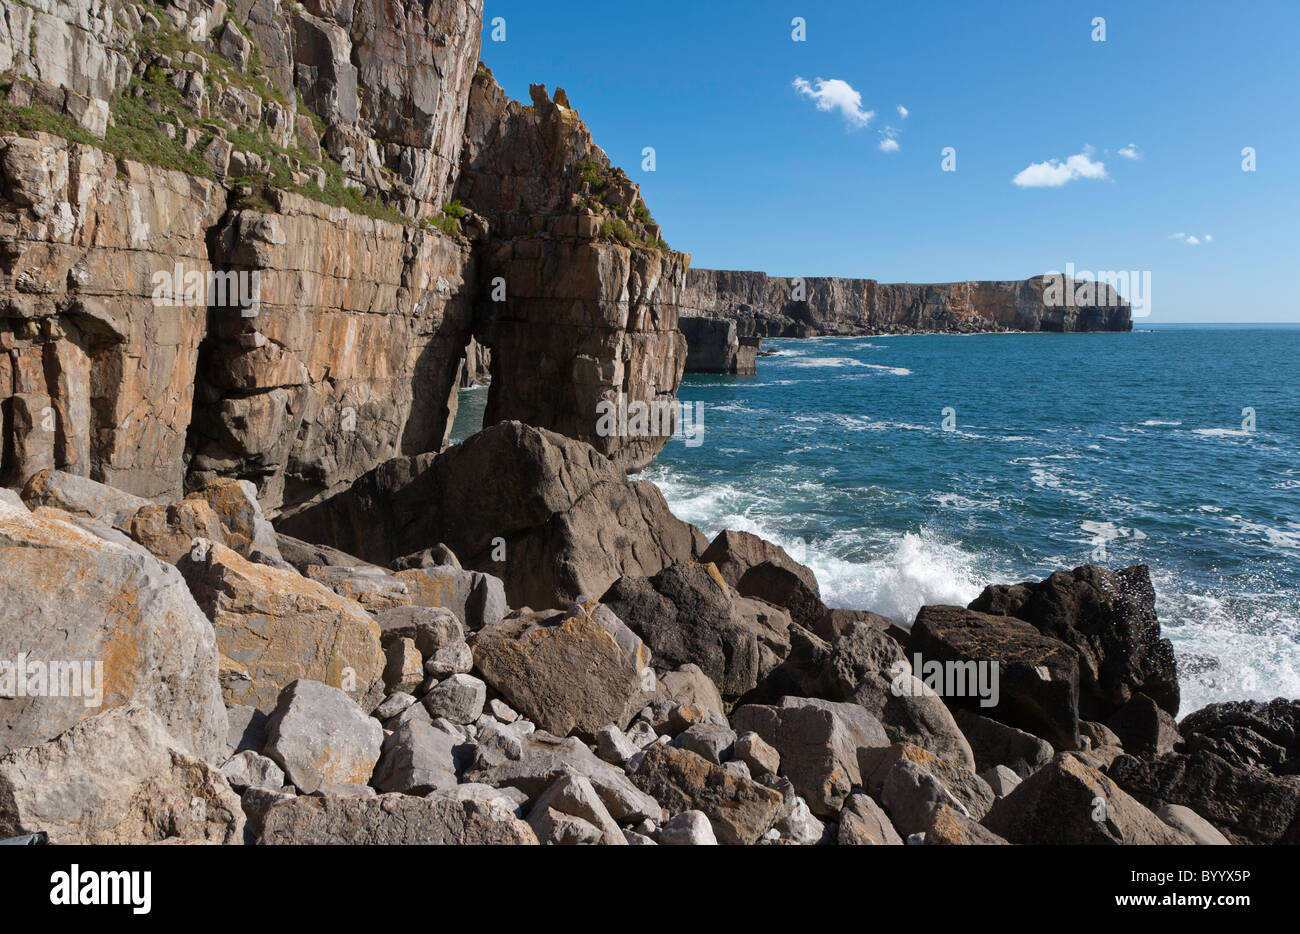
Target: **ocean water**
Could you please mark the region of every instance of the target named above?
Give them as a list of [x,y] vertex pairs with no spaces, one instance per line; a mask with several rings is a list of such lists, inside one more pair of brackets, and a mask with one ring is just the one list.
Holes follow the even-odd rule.
[[[704,432],[698,447],[674,438],[643,477],[657,482],[676,514],[712,535],[723,529],[748,530],[777,542],[815,571],[829,605],[875,611],[908,626],[924,603],[969,603],[986,584],[1036,579],[1092,561],[1114,568],[1139,562],[1150,565],[1163,631],[1176,647],[1182,683],[1182,715],[1217,700],[1300,696],[1300,327],[1162,328],[1125,334],[922,335],[765,341],[757,377],[686,376],[679,397],[702,405]],[[483,390],[462,394],[472,410]]]

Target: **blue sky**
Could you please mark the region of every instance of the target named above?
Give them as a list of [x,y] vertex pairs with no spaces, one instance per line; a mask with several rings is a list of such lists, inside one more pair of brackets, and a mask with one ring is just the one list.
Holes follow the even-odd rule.
[[[889,282],[1022,278],[1051,270],[1150,270],[1152,287],[1150,321],[1300,321],[1300,192],[1296,160],[1300,152],[1300,2],[948,2],[674,2],[606,4],[485,0],[482,58],[508,93],[527,102],[530,82],[563,87],[604,150],[638,182],[670,245],[692,254],[695,267],[762,270],[775,275],[867,277]],[[956,172],[941,171],[944,147],[956,149]],[[491,41],[492,20],[504,16],[506,42]],[[1242,172],[1242,148],[1256,151],[1256,172]],[[655,148],[656,171],[640,170],[645,146]],[[806,21],[806,42],[791,40],[795,16]],[[1091,40],[1097,16],[1105,17],[1105,43]]]

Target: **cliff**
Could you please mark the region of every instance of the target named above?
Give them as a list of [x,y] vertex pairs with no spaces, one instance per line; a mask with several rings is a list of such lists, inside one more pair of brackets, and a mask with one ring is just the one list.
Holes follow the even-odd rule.
[[223,476],[251,480],[271,514],[293,510],[340,490],[388,458],[443,449],[455,417],[457,386],[491,376],[487,423],[516,418],[590,442],[626,470],[646,466],[667,438],[601,438],[595,429],[600,399],[671,400],[681,377],[685,346],[675,324],[688,256],[667,250],[637,188],[597,147],[563,92],[534,87],[528,107],[507,99],[478,58],[482,0],[367,0],[283,5],[277,0],[175,0],[163,6],[125,0],[0,1],[0,438],[0,480],[14,484],[50,466],[150,498],[173,497]]
[[760,272],[691,269],[681,305],[683,315],[724,318],[735,321],[742,336],[777,337],[922,332],[1039,331],[1130,331],[1130,307],[1109,285],[1099,284],[1094,301],[1086,307],[1049,304],[1044,298],[1046,276],[1017,281],[931,284],[883,284],[870,279],[818,278],[799,279],[772,277]]

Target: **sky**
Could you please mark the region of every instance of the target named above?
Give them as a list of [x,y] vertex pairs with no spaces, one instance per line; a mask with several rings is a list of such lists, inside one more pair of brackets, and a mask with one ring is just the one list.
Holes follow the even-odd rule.
[[[780,276],[843,276],[902,282],[1020,279],[1054,270],[1150,272],[1149,323],[1300,321],[1300,54],[1300,2],[1017,2],[722,2],[586,3],[485,0],[482,58],[509,95],[527,102],[530,83],[563,88],[607,155],[633,177],[672,248],[691,253],[694,267],[757,270]],[[654,172],[642,170],[644,147],[654,147]],[[1254,152],[1254,171],[1242,171],[1247,146]]]

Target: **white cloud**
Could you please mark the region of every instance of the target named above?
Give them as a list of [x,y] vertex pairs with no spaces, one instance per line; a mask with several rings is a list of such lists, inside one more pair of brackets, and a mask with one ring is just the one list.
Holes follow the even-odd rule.
[[1068,157],[1064,162],[1056,159],[1030,165],[1015,176],[1012,180],[1014,184],[1020,187],[1059,187],[1076,178],[1099,179],[1108,179],[1103,162],[1091,160],[1091,148],[1086,146],[1083,152]]
[[1198,245],[1200,241],[1194,236],[1189,236],[1183,241],[1189,245]]
[[1212,236],[1208,234],[1204,236],[1204,241],[1208,243],[1212,242],[1213,238]]
[[891,137],[885,137],[880,140],[879,148],[885,152],[895,152],[899,150],[900,146],[897,140]]
[[1121,148],[1117,151],[1119,155],[1127,159],[1134,160],[1139,160],[1141,156],[1135,144],[1130,143],[1126,146]]
[[858,128],[866,127],[875,115],[874,111],[864,110],[862,106],[861,95],[846,82],[839,79],[815,79],[815,86],[801,77],[796,77],[792,85],[798,93],[813,100],[820,111],[828,111],[838,110],[850,126]]
[[1203,242],[1208,243],[1212,242],[1213,236],[1207,234],[1200,238],[1193,235],[1189,235],[1183,232],[1178,232],[1170,236],[1170,239],[1174,239],[1189,245],[1198,245]]
[[902,105],[898,105],[897,111],[901,119],[905,119],[909,116],[909,112],[907,108]]

